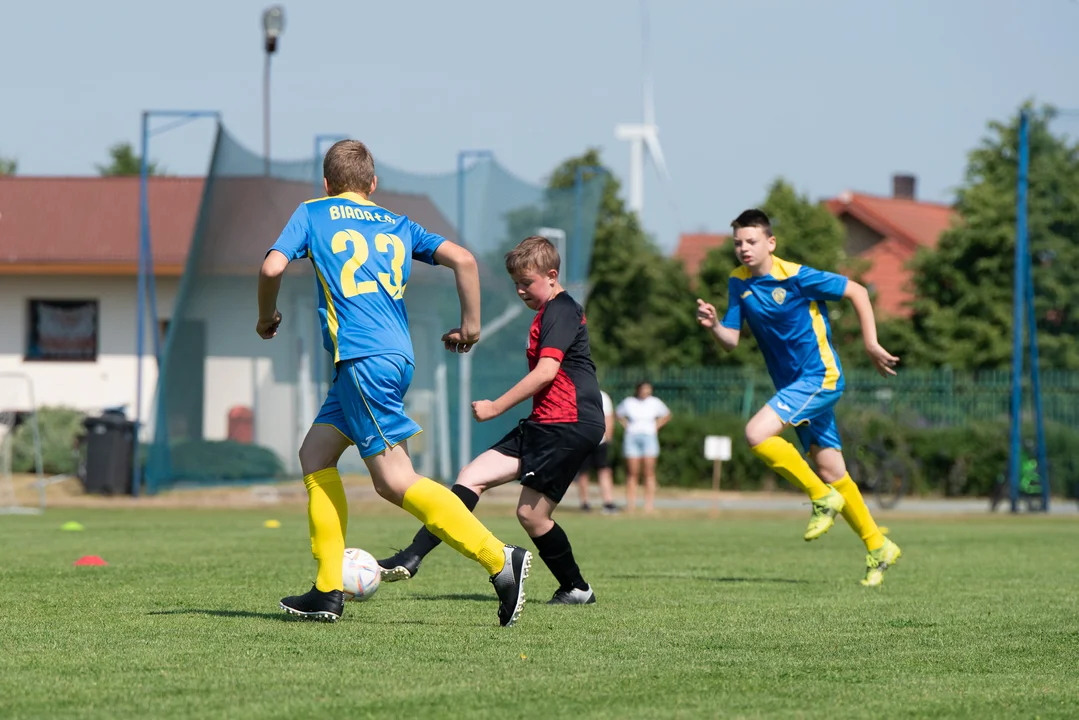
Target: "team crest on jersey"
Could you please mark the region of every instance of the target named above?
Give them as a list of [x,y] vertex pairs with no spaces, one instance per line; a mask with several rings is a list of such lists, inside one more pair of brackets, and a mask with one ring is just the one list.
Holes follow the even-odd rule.
[[787,295],[787,291],[783,288],[775,288],[771,294],[774,301],[778,304],[782,305]]

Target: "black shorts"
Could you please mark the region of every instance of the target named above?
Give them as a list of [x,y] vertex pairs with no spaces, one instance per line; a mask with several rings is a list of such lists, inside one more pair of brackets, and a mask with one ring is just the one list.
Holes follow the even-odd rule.
[[584,425],[576,423],[541,423],[525,420],[489,449],[507,456],[521,459],[519,479],[522,485],[540,492],[556,503],[560,502],[577,475],[582,464],[598,445],[605,431],[603,426]]
[[611,467],[609,455],[609,443],[603,442],[596,446],[583,462],[579,472],[583,473],[588,471],[606,469]]

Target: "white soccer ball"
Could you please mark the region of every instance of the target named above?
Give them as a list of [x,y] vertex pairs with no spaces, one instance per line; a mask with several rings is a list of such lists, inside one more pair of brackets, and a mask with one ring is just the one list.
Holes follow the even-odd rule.
[[343,566],[343,592],[346,600],[363,601],[371,598],[376,592],[380,585],[381,576],[377,560],[369,553],[359,548],[349,548],[344,551]]

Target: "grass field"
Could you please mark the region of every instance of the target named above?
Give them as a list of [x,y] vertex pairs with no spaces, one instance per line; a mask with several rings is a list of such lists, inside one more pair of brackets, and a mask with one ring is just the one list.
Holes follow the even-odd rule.
[[[528,587],[530,602],[516,628],[497,628],[494,595],[481,569],[441,547],[413,582],[383,586],[370,602],[347,605],[345,618],[335,625],[289,621],[276,608],[280,596],[306,590],[313,576],[304,514],[298,508],[272,511],[112,510],[51,511],[40,517],[0,517],[0,718],[600,717],[1079,717],[1079,523],[1071,519],[1022,518],[906,520],[890,526],[905,555],[877,592],[859,587],[864,551],[844,524],[813,545],[800,540],[804,519],[688,516],[643,520],[563,514],[583,570],[598,594],[597,606],[547,607],[555,582],[538,558]],[[416,525],[402,511],[353,507],[349,544],[380,554],[410,537]],[[491,508],[482,516],[504,540],[523,541],[510,510]],[[88,553],[103,556],[109,567],[74,568],[72,561]],[[74,519],[85,524],[85,532],[60,532],[61,523]],[[270,516],[283,522],[277,531],[261,527]]]

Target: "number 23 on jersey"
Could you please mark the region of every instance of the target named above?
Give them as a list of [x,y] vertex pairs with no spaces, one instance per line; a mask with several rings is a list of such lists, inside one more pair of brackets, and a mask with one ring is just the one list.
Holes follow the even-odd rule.
[[393,234],[378,233],[374,238],[375,250],[382,254],[391,253],[391,272],[377,272],[378,282],[371,280],[357,282],[356,274],[369,258],[370,248],[366,237],[352,228],[336,232],[331,239],[331,249],[336,254],[348,252],[348,243],[352,243],[352,256],[345,262],[340,275],[340,282],[344,297],[349,298],[359,295],[377,292],[379,283],[394,300],[403,300],[404,287],[402,283],[405,258],[405,248],[400,238]]

